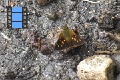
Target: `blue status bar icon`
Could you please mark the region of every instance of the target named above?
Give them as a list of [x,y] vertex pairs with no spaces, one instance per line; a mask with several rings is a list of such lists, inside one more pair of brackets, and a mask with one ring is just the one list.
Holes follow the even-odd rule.
[[12,13],[12,21],[22,21],[22,13]]
[[12,28],[22,28],[22,7],[12,7]]
[[[27,26],[27,8],[25,7],[17,7],[19,6],[11,7],[9,6],[7,9],[7,22],[8,28],[25,28]],[[24,15],[25,13],[26,15]]]
[[12,22],[12,28],[22,28],[22,22]]
[[14,6],[16,7],[12,7],[12,12],[21,12],[22,14],[22,7],[18,7]]

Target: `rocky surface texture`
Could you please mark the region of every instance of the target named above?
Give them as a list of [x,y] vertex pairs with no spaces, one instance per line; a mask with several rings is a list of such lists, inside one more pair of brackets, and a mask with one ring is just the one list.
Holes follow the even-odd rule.
[[108,56],[104,55],[96,55],[92,56],[80,62],[78,66],[77,67],[77,74],[80,80],[114,80],[113,71],[114,73],[114,68],[115,64],[114,63],[110,57],[111,56],[106,55]]
[[[107,50],[111,51],[118,50],[120,49],[119,46],[118,42],[115,41],[108,38],[107,33],[107,32],[112,33],[118,32],[119,34],[120,26],[119,28],[120,20],[119,22],[120,14],[120,4],[119,0],[96,0],[96,2],[91,1],[87,0],[47,0],[51,2],[41,5],[36,2],[36,0],[10,0],[14,2],[16,6],[24,6],[28,8],[28,28],[26,29],[8,29],[7,26],[7,17],[6,6],[8,6],[7,0],[0,0],[0,80],[79,80],[77,76],[76,68],[80,61],[89,56],[93,55],[96,50]],[[48,31],[49,31],[53,28],[58,28],[64,25],[67,24],[70,29],[72,29],[76,26],[78,27],[79,33],[83,36],[85,41],[84,45],[81,46],[74,49],[70,51],[66,54],[60,51],[47,51],[47,55],[41,53],[41,51],[37,48],[30,46],[37,43],[34,41],[34,37],[40,36],[44,39],[46,36]],[[37,32],[38,36],[34,35],[34,32]],[[59,15],[57,16],[59,17],[52,16],[55,14]],[[46,46],[45,48],[44,46],[43,51],[45,50]]]

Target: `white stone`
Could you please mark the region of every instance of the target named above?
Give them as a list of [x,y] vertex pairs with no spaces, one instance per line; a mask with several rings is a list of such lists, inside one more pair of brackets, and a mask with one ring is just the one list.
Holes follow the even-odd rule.
[[88,58],[80,62],[78,66],[77,67],[77,75],[80,80],[115,80],[113,78],[114,64],[111,58],[107,55],[95,55],[93,56]]

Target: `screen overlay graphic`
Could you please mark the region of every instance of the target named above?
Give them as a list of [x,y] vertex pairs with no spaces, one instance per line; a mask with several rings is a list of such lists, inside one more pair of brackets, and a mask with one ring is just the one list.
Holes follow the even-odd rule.
[[27,26],[27,8],[25,7],[17,7],[19,6],[12,7],[8,6],[7,9],[7,27],[10,28],[26,28]]

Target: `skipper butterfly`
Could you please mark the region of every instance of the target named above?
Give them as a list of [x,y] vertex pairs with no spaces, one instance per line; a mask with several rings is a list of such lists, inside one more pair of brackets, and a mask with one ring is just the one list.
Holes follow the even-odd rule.
[[84,41],[80,36],[77,31],[77,26],[74,30],[70,30],[67,26],[67,25],[63,26],[62,25],[62,30],[56,43],[55,44],[55,50],[63,50],[64,49],[76,47],[81,45],[85,42]]

